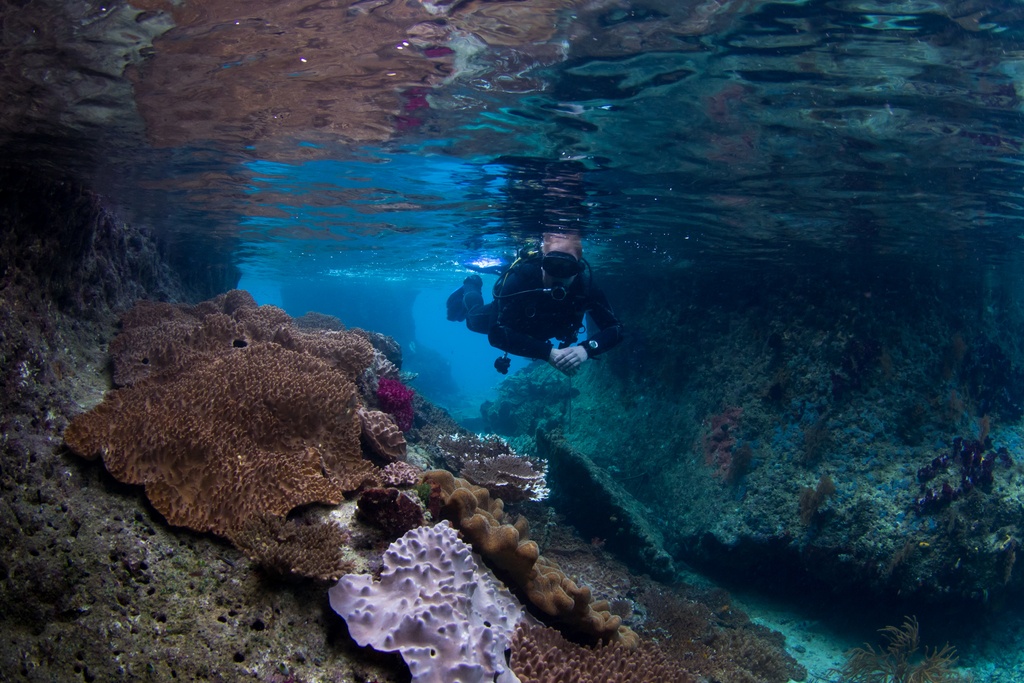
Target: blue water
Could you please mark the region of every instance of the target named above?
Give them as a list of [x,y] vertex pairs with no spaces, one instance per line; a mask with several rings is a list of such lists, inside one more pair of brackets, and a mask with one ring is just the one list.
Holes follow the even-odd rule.
[[[414,278],[336,275],[314,279],[268,280],[244,271],[238,286],[251,292],[258,303],[279,306],[295,318],[311,311],[337,316],[346,327],[358,327],[390,335],[401,345],[403,357],[402,370],[417,376],[407,382],[426,397],[447,409],[457,420],[470,422],[479,416],[481,404],[494,398],[497,385],[505,378],[492,367],[501,352],[488,346],[486,336],[471,332],[461,323],[446,321],[445,302],[449,294],[462,284],[456,276],[449,282],[427,279],[421,283]],[[513,358],[511,374],[529,363],[525,359]],[[489,282],[496,278],[485,275]]]

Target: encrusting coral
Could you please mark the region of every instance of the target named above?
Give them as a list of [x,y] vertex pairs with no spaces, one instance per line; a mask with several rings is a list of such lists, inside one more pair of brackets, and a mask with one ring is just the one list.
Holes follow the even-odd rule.
[[371,488],[363,491],[358,500],[358,511],[361,519],[381,529],[391,537],[395,538],[424,523],[424,510],[414,493],[410,494],[394,488]]
[[536,465],[527,458],[509,454],[466,463],[460,472],[461,476],[476,485],[484,487],[494,496],[511,503],[526,500],[543,500],[548,497],[549,491],[546,485],[546,468]]
[[608,642],[591,648],[580,646],[565,639],[557,630],[529,623],[524,620],[519,624],[512,641],[510,665],[522,683],[562,683],[568,681],[576,683],[694,683],[699,679],[691,674],[655,645],[644,642],[634,649]]
[[401,652],[416,683],[449,683],[460,681],[512,683],[517,681],[505,662],[505,652],[509,647],[516,625],[524,616],[521,606],[487,570],[476,565],[471,548],[462,541],[446,521],[432,527],[421,527],[410,531],[390,545],[384,557],[384,568],[378,581],[367,575],[345,575],[329,592],[331,607],[348,622],[349,633],[357,643],[387,652]]
[[396,461],[385,466],[381,473],[382,480],[385,486],[390,487],[410,487],[416,485],[419,481],[422,470],[408,463],[401,461]]
[[480,435],[455,432],[444,434],[428,434],[429,450],[443,459],[446,466],[459,476],[474,484],[488,489],[491,495],[509,503],[531,500],[537,501],[546,499],[550,493],[546,485],[547,468],[544,462],[518,455],[504,439],[497,435]]
[[588,639],[621,643],[634,648],[640,640],[633,631],[621,624],[621,618],[610,613],[606,602],[594,602],[590,590],[585,586],[578,586],[558,568],[557,564],[540,556],[538,544],[528,539],[529,528],[525,519],[521,517],[513,523],[506,523],[502,500],[491,498],[486,489],[454,477],[449,471],[437,470],[424,473],[423,480],[440,490],[444,502],[440,512],[442,517],[452,522],[467,538],[475,550],[491,563],[501,575],[523,592],[530,603],[558,623]]
[[461,430],[457,430],[450,433],[429,434],[431,443],[434,448],[444,460],[447,467],[455,472],[459,472],[469,463],[509,455],[515,456],[515,453],[507,441],[497,435],[481,435],[465,433]]

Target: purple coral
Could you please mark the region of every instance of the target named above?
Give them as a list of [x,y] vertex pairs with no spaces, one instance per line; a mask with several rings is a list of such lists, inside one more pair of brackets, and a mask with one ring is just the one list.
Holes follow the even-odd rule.
[[[1005,446],[993,451],[990,439],[965,439],[956,437],[949,452],[936,457],[927,465],[918,470],[917,476],[921,484],[921,496],[915,499],[915,507],[920,513],[933,512],[946,506],[977,487],[987,490],[993,484],[995,464],[998,460],[1009,466],[1014,462]],[[960,463],[960,484],[954,488],[947,480],[939,488],[926,487],[925,483],[935,478],[939,473],[947,470],[951,463]]]
[[403,432],[410,430],[413,425],[414,412],[413,403],[414,392],[399,381],[388,378],[381,378],[378,383],[377,396],[381,411],[388,413],[394,418],[397,425]]
[[358,500],[358,511],[361,518],[382,529],[393,538],[397,537],[424,523],[424,510],[418,503],[406,494],[394,488],[372,488],[364,491]]

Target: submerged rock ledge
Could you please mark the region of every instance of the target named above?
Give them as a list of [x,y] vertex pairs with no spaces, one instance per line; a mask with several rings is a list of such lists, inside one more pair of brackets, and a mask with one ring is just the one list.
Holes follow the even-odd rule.
[[[1018,564],[1024,506],[1024,348],[1024,317],[1018,306],[977,306],[978,301],[1005,300],[997,285],[979,273],[965,273],[957,282],[905,287],[862,281],[855,274],[814,272],[787,279],[778,273],[758,288],[740,286],[741,273],[727,273],[679,293],[669,280],[646,276],[628,284],[637,295],[615,304],[630,330],[627,345],[589,364],[571,381],[540,363],[508,379],[483,414],[490,429],[514,438],[531,438],[540,427],[539,452],[550,454],[552,472],[566,467],[573,475],[553,484],[555,508],[596,536],[612,538],[632,518],[613,514],[609,525],[603,501],[615,499],[614,510],[632,509],[652,531],[630,547],[614,546],[628,562],[653,538],[677,563],[774,592],[818,590],[822,594],[911,610],[943,605],[988,608],[1022,596],[1024,571]],[[557,428],[573,452],[550,448],[546,434]],[[958,438],[982,455],[953,454]],[[966,483],[969,456],[985,461],[971,465],[974,484]],[[627,285],[601,283],[613,292]]]

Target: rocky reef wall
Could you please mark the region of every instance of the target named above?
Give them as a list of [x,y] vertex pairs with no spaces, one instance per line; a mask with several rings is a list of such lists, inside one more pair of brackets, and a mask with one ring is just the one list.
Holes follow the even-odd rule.
[[[992,604],[1024,587],[1024,573],[1015,563],[1024,530],[1018,526],[1024,490],[1024,361],[1019,279],[1010,263],[977,270],[938,260],[931,264],[876,261],[849,270],[833,264],[781,272],[722,266],[714,270],[633,276],[627,281],[602,280],[607,291],[633,294],[612,300],[628,329],[629,340],[570,380],[540,364],[506,381],[498,400],[484,408],[489,426],[512,437],[531,435],[539,428],[561,430],[565,440],[613,479],[618,497],[625,490],[661,535],[674,560],[778,591],[817,585],[822,591],[891,602]],[[613,511],[606,516],[603,532],[592,527],[598,518],[588,509],[589,534],[615,539],[622,521]],[[956,438],[974,444],[975,456],[952,452]],[[555,507],[577,505],[573,497],[554,498]]]
[[29,171],[7,171],[0,180],[0,337],[3,352],[2,389],[5,439],[10,440],[23,427],[51,419],[47,417],[67,411],[66,401],[82,398],[62,395],[64,380],[78,375],[86,366],[94,376],[105,372],[106,360],[95,351],[110,334],[119,314],[139,298],[177,299],[187,295],[182,283],[165,263],[151,236],[126,223],[105,205],[103,199],[70,180],[41,177]]
[[[193,300],[225,282],[174,271],[168,264],[166,251],[144,230],[121,219],[100,197],[74,182],[23,174],[7,174],[0,185],[0,473],[0,632],[0,679],[32,681],[188,680],[237,680],[251,676],[254,667],[281,677],[293,667],[321,668],[327,651],[339,660],[331,675],[353,676],[343,658],[356,647],[319,621],[327,606],[323,587],[310,584],[267,584],[248,559],[223,541],[168,526],[146,501],[141,488],[119,484],[102,469],[69,453],[62,445],[62,433],[71,418],[99,402],[111,382],[107,344],[115,334],[118,318],[137,298],[171,301]],[[376,664],[391,658],[369,656],[360,669],[363,679],[391,680]]]

